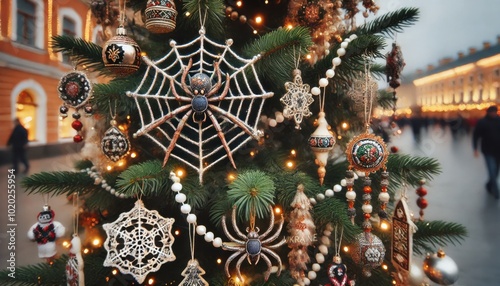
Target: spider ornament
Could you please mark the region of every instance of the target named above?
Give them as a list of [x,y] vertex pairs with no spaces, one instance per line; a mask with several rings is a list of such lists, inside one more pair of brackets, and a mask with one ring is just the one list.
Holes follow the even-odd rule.
[[236,263],[236,270],[238,278],[243,281],[240,270],[240,267],[246,257],[250,265],[256,265],[261,257],[267,263],[267,269],[264,275],[265,280],[267,281],[271,273],[272,263],[268,256],[269,255],[278,261],[278,266],[277,275],[280,275],[282,268],[282,263],[278,254],[272,249],[276,249],[286,243],[286,239],[283,238],[274,245],[270,244],[276,240],[280,234],[284,223],[283,215],[281,215],[281,221],[275,233],[271,235],[270,234],[273,228],[275,220],[272,207],[270,205],[271,214],[269,227],[263,234],[259,235],[260,228],[256,227],[247,227],[246,230],[247,234],[245,235],[238,227],[236,223],[236,208],[233,208],[231,221],[234,230],[239,238],[234,237],[228,230],[225,216],[223,216],[222,221],[223,230],[225,234],[232,242],[225,242],[221,245],[224,250],[235,251],[227,260],[225,264],[225,272],[228,278],[230,276],[229,267],[232,261],[239,256],[241,256]]

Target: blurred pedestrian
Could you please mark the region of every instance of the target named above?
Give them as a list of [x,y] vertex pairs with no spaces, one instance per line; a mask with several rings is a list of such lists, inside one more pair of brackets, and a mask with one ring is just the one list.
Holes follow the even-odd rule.
[[23,126],[17,117],[14,121],[14,128],[8,140],[7,145],[12,147],[12,161],[13,165],[12,167],[17,173],[18,169],[18,165],[19,161],[25,165],[24,173],[27,173],[29,169],[29,164],[27,159],[26,152],[28,144],[28,133],[27,129]]
[[498,115],[498,110],[497,106],[490,106],[487,110],[485,116],[478,121],[473,133],[473,144],[474,154],[477,158],[479,155],[478,146],[479,140],[481,144],[480,147],[486,163],[489,178],[486,187],[487,191],[497,199],[499,198],[499,191],[497,182],[497,178],[499,173],[500,159],[500,118]]

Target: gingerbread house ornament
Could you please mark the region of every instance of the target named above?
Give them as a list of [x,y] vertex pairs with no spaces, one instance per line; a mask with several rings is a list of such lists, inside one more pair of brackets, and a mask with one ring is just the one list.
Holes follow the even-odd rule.
[[411,264],[413,241],[413,234],[416,232],[417,228],[411,219],[409,208],[404,197],[396,203],[392,219],[392,231],[391,260],[393,265],[397,271],[393,277],[399,282],[398,285],[409,285],[409,275]]

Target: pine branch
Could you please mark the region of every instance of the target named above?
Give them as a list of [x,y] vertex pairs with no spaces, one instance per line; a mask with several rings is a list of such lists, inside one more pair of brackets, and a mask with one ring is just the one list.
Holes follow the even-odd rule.
[[75,61],[78,66],[82,66],[92,71],[97,71],[101,75],[109,75],[109,71],[105,70],[102,58],[102,47],[90,42],[88,42],[80,38],[77,38],[64,35],[57,35],[52,37],[51,45],[55,52],[61,52],[70,56],[73,61]]
[[353,242],[356,235],[362,231],[360,227],[356,225],[351,222],[347,215],[347,206],[344,198],[340,199],[334,198],[329,198],[320,202],[314,206],[314,216],[315,220],[318,225],[324,225],[330,223],[333,225],[337,225],[340,230],[343,226],[344,232],[344,237],[345,241],[349,242]]
[[393,108],[395,103],[393,99],[393,92],[391,92],[384,90],[382,90],[378,92],[377,100],[377,104],[384,109],[391,109]]
[[401,8],[401,9],[391,12],[385,14],[363,25],[357,29],[356,33],[365,34],[382,34],[386,36],[391,36],[395,33],[402,33],[404,28],[408,27],[414,24],[418,21],[419,17],[419,8]]
[[63,195],[63,194],[68,195],[75,192],[79,192],[81,194],[85,194],[99,188],[94,185],[93,180],[86,173],[80,172],[58,171],[56,172],[43,172],[34,174],[24,178],[21,183],[28,194],[38,193],[49,194],[52,196]]
[[285,29],[281,28],[266,34],[257,40],[246,46],[243,50],[243,54],[248,58],[258,55],[262,56],[256,65],[259,76],[267,79],[280,87],[285,82],[293,78],[290,72],[295,68],[294,63],[298,57],[307,53],[307,49],[313,44],[308,29],[301,27],[297,27],[292,29]]
[[391,183],[398,187],[404,182],[414,186],[422,179],[431,180],[436,175],[441,174],[441,168],[438,161],[433,158],[414,156],[407,155],[391,154],[387,164],[387,168],[391,173]]
[[212,34],[219,35],[223,35],[224,31],[222,23],[225,17],[224,12],[225,11],[224,2],[219,0],[183,0],[183,9],[185,12],[189,12],[191,16],[186,19],[186,24],[199,30],[200,20],[200,14],[202,18],[206,17],[205,28],[206,26],[207,33]]
[[151,195],[155,195],[165,190],[168,184],[170,171],[170,168],[163,169],[160,160],[151,160],[139,164],[133,165],[128,168],[119,175],[117,181],[116,180],[117,191],[131,197],[143,195],[147,196]]
[[415,254],[421,255],[427,252],[434,252],[439,248],[445,245],[451,244],[456,245],[463,241],[467,235],[467,231],[465,227],[457,223],[440,221],[417,221],[416,224],[418,228],[417,232],[414,235],[413,250]]
[[230,201],[234,202],[234,205],[237,209],[238,215],[248,221],[250,218],[253,210],[257,218],[264,218],[269,212],[269,205],[273,204],[274,194],[275,188],[272,179],[265,173],[261,171],[246,171],[239,174],[237,178],[229,185],[229,189],[227,192],[227,196]]

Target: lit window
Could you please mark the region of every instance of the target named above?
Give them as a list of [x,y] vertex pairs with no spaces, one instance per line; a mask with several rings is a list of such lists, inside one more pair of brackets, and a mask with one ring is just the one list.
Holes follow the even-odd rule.
[[27,91],[23,90],[17,97],[16,106],[16,117],[19,118],[22,124],[28,131],[28,138],[30,142],[36,140],[36,114],[37,104],[36,104],[33,96]]

